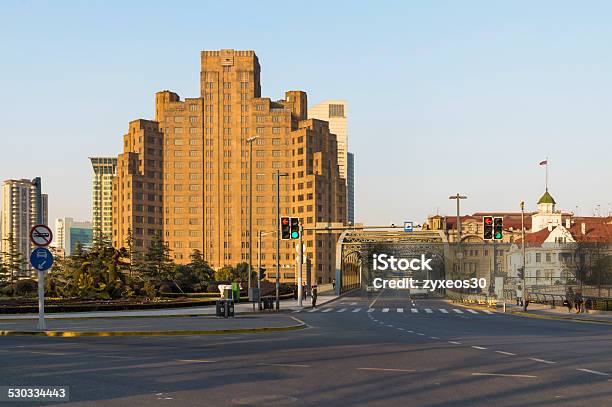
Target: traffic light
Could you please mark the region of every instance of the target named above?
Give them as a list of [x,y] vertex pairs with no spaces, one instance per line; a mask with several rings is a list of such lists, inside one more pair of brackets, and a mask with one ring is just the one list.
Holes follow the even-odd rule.
[[265,267],[260,267],[259,270],[259,280],[261,280],[265,279],[266,275],[266,271]]
[[483,219],[483,239],[485,240],[489,240],[493,239],[493,217],[489,216],[484,216]]
[[293,239],[298,239],[300,236],[300,219],[295,217],[291,217],[290,220],[290,238]]
[[493,234],[493,238],[496,240],[501,240],[503,237],[503,217],[495,217],[493,223],[494,223]]
[[291,233],[290,218],[288,217],[281,217],[280,220],[280,227],[281,239],[283,240],[287,240],[291,239]]

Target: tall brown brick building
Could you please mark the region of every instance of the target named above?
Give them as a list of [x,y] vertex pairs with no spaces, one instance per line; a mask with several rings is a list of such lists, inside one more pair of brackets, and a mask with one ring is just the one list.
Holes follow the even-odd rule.
[[[130,123],[130,131],[124,138],[124,154],[119,156],[118,173],[114,188],[113,241],[116,246],[123,246],[130,227],[134,232],[135,247],[145,250],[152,234],[160,231],[172,250],[175,260],[180,263],[188,262],[190,253],[197,248],[214,267],[248,261],[249,145],[246,140],[253,137],[252,171],[253,265],[257,263],[257,231],[269,232],[278,229],[278,215],[276,209],[276,170],[290,175],[280,178],[280,214],[300,217],[305,227],[314,226],[316,222],[346,222],[346,186],[338,171],[336,135],[330,134],[327,122],[307,119],[307,95],[300,91],[287,91],[284,99],[277,101],[261,97],[259,60],[253,51],[220,50],[201,52],[200,97],[181,100],[176,93],[165,91],[157,92],[155,121],[138,120]],[[306,252],[313,262],[313,281],[329,282],[333,279],[336,235],[317,234],[306,232],[304,238]],[[281,281],[295,281],[295,241],[280,241]],[[267,278],[275,277],[276,259],[276,237],[270,234],[263,238],[261,262],[268,269]]]

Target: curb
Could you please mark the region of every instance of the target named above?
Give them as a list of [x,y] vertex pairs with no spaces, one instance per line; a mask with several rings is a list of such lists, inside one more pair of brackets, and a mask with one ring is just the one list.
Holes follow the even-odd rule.
[[95,332],[59,331],[0,331],[0,336],[33,336],[56,337],[100,337],[123,336],[170,336],[193,335],[208,335],[231,334],[241,334],[290,331],[304,329],[309,326],[299,319],[291,317],[300,324],[286,326],[274,327],[242,328],[232,329],[206,330],[185,330],[163,331],[105,331]]
[[[72,320],[95,319],[107,319],[130,318],[161,318],[194,317],[213,318],[217,318],[215,314],[179,314],[157,315],[121,315],[99,316],[83,316],[79,317],[77,316],[55,317],[51,316],[54,314],[45,314],[45,320]],[[252,311],[245,311],[235,312],[235,315],[248,316],[255,316],[259,315],[263,316],[271,314],[278,314],[288,311],[280,309],[282,310],[260,311],[262,312]],[[0,324],[3,322],[7,322],[29,320],[34,321],[38,320],[38,316],[29,318],[3,318],[0,314]]]

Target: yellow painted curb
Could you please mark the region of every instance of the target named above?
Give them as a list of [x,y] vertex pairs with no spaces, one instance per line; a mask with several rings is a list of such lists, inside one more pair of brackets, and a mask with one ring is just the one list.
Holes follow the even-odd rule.
[[129,336],[169,336],[192,335],[207,335],[230,334],[262,333],[267,332],[274,332],[298,330],[306,328],[307,324],[302,322],[302,324],[276,327],[245,328],[212,330],[189,330],[167,331],[111,331],[89,332],[61,331],[0,331],[0,336],[35,336],[58,337],[82,337],[86,336],[91,337]]

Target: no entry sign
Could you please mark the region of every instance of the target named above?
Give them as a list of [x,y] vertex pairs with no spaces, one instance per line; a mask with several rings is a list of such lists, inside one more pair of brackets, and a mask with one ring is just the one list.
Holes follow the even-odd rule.
[[44,225],[37,225],[31,228],[30,234],[30,238],[32,243],[37,246],[47,246],[52,242],[53,236],[52,232],[48,226]]

